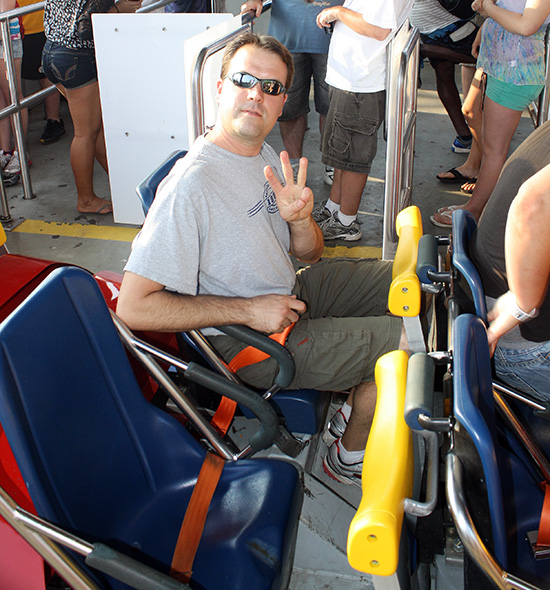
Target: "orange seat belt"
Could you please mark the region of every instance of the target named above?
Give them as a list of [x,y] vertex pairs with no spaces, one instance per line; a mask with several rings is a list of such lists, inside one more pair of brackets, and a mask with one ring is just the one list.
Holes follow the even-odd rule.
[[172,559],[170,576],[182,582],[188,584],[191,578],[194,559],[201,539],[209,507],[223,469],[225,462],[220,456],[207,452],[185,514],[181,527]]
[[[270,357],[270,355],[252,346],[248,346],[241,351],[230,361],[229,366],[230,369],[235,372],[240,369],[264,360]],[[287,327],[281,332],[269,336],[269,338],[284,346],[290,332],[295,325],[295,321]]]
[[[189,584],[192,574],[192,567],[202,534],[210,504],[225,464],[224,460],[211,452],[207,452],[191,496],[179,533],[172,559],[170,575],[181,582]],[[224,436],[233,418],[237,403],[227,397],[223,397],[210,423]],[[235,356],[229,364],[230,369],[234,371],[266,359],[269,355],[249,345]],[[283,346],[291,330],[294,326],[294,322],[281,332],[269,337]]]
[[542,508],[536,545],[535,548],[540,547],[550,547],[550,486],[548,482],[544,481],[541,486],[545,494]]

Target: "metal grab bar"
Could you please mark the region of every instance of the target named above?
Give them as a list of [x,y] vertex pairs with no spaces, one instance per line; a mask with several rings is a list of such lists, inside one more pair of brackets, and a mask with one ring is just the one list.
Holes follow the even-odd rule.
[[[26,149],[21,117],[21,109],[30,108],[57,90],[54,86],[39,91],[19,100],[19,96],[15,73],[15,67],[9,27],[9,19],[16,18],[35,12],[39,12],[44,9],[45,1],[27,6],[0,13],[0,26],[5,56],[6,72],[10,94],[11,104],[0,110],[0,120],[10,116],[13,121],[15,145],[20,156],[21,174],[24,195],[23,199],[31,199],[35,197],[33,193],[26,155]],[[6,225],[8,231],[14,227],[8,206],[3,180],[0,179],[0,222]]]
[[512,589],[523,590],[541,590],[535,586],[510,574],[503,569],[486,547],[476,529],[467,507],[464,494],[463,473],[463,467],[461,462],[454,452],[449,452],[446,461],[446,491],[447,499],[456,528],[467,552],[476,564],[495,585],[500,590],[508,590]]
[[[382,259],[391,260],[395,253],[397,238],[395,223],[397,216],[401,209],[409,205],[412,181],[417,105],[417,78],[420,31],[415,28],[410,28],[407,42],[401,53],[397,79],[394,78],[391,65],[392,48],[403,27],[410,27],[407,20],[389,44],[386,93],[388,93],[388,111],[385,116],[388,123],[388,137],[386,153],[386,170],[384,208],[384,222],[382,252]],[[405,195],[401,196],[405,179]],[[395,96],[392,101],[389,94],[394,92]],[[409,90],[409,101],[404,100]],[[406,107],[410,101],[410,108]]]

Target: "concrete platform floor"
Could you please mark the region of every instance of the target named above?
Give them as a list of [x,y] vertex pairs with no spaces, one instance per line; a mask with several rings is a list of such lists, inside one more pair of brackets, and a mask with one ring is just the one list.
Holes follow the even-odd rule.
[[[7,245],[11,252],[78,264],[93,271],[105,270],[122,271],[130,250],[132,240],[139,228],[114,223],[112,215],[79,214],[76,209],[76,193],[69,160],[72,127],[67,105],[62,102],[62,114],[68,131],[57,143],[45,146],[38,142],[45,122],[41,104],[31,111],[27,144],[33,164],[30,170],[35,198],[31,200],[24,199],[21,183],[7,189],[9,211],[15,223],[22,222],[12,231],[8,231]],[[422,71],[423,85],[418,94],[418,110],[413,188],[413,201],[422,211],[424,231],[441,234],[447,231],[434,227],[429,221],[430,214],[443,205],[465,203],[468,197],[459,192],[459,185],[443,185],[435,179],[437,173],[461,164],[465,159],[464,155],[454,154],[450,149],[455,133],[436,93],[433,71],[427,61]],[[381,256],[385,161],[385,143],[380,133],[378,153],[362,199],[359,216],[363,224],[363,238],[358,242],[329,242],[325,256]],[[328,197],[330,188],[322,182],[323,167],[319,150],[318,116],[312,111],[306,136],[304,155],[309,158],[308,184],[313,190],[316,203]],[[109,197],[110,193],[107,176],[97,164],[94,177],[98,196]],[[512,143],[513,150],[533,129],[529,115],[525,112]],[[279,152],[283,147],[277,125],[268,138],[268,142]]]

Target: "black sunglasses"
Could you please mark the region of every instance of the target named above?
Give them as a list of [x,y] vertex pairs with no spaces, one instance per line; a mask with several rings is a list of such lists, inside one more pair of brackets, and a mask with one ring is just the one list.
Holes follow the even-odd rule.
[[259,83],[262,92],[268,95],[276,96],[286,92],[285,86],[279,81],[272,79],[260,79],[246,72],[238,72],[226,77],[235,85],[242,88],[252,88]]

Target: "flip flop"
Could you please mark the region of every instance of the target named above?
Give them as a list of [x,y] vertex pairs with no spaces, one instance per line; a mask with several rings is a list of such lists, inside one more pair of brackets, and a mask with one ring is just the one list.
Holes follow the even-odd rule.
[[[462,208],[461,206],[452,205],[452,206],[440,208],[436,213],[430,216],[430,221],[438,227],[448,228],[452,228],[452,213],[454,210]],[[440,219],[436,219],[436,214]]]
[[464,206],[452,205],[450,206],[445,206],[438,209],[436,213],[441,214],[447,211],[451,212],[455,210],[455,209],[459,209],[463,207]]
[[113,211],[111,203],[108,204],[103,206],[96,211],[88,214],[99,214],[103,215],[105,214],[112,213]]
[[455,168],[452,168],[446,172],[454,176],[451,178],[440,177],[438,174],[436,177],[439,181],[445,184],[463,184],[467,182],[471,182],[475,181],[475,179],[467,177],[462,174]]
[[473,184],[473,188],[469,189],[464,189],[464,185],[460,187],[460,190],[463,194],[472,195],[475,188],[475,183],[477,182],[477,178],[473,178],[470,180],[463,184]]

